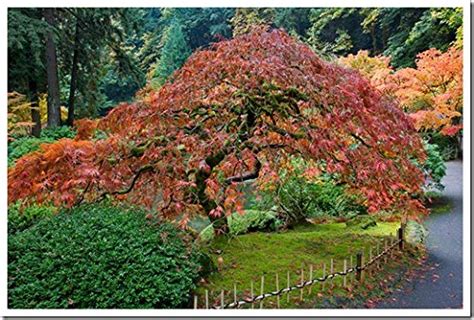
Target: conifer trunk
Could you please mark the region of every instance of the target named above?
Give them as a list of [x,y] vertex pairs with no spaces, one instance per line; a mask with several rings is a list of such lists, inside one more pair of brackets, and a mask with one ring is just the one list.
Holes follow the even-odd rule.
[[51,30],[55,27],[54,8],[45,8],[43,12],[44,18],[51,28],[47,33],[46,38],[46,64],[47,76],[48,98],[48,113],[47,111],[48,118],[47,123],[48,127],[56,127],[61,124],[60,111],[59,86],[58,75],[58,70],[56,50],[56,46],[54,41],[53,30]]
[[75,94],[77,86],[78,65],[79,57],[79,31],[78,24],[76,21],[75,32],[74,48],[71,74],[71,78],[69,95],[68,102],[68,109],[67,126],[73,126],[74,118],[74,112]]
[[31,131],[31,134],[36,137],[40,137],[41,131],[41,118],[40,114],[38,98],[37,87],[36,81],[32,80],[30,80],[29,85],[29,96],[28,98],[31,103],[31,117],[32,121],[34,124]]

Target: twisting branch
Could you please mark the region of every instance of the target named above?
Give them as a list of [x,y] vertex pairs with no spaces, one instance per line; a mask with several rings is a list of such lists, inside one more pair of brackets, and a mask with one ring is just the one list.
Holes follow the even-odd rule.
[[241,175],[232,176],[227,178],[224,182],[228,185],[234,182],[243,182],[249,180],[258,178],[260,171],[260,170],[262,166],[260,161],[256,157],[256,162],[254,170],[250,172],[247,172]]
[[142,167],[141,167],[135,174],[130,185],[125,189],[112,192],[104,192],[98,197],[98,201],[102,200],[107,195],[123,195],[128,193],[132,191],[137,181],[143,173],[153,171],[154,169],[152,165],[146,165]]
[[136,183],[136,182],[143,173],[152,171],[154,170],[152,166],[150,165],[145,165],[138,170],[133,178],[131,183],[128,188],[123,190],[117,191],[110,193],[110,195],[121,195],[129,193],[134,187]]
[[353,133],[351,133],[351,136],[357,140],[358,141],[365,146],[369,148],[374,148],[369,144],[363,139],[359,136]]

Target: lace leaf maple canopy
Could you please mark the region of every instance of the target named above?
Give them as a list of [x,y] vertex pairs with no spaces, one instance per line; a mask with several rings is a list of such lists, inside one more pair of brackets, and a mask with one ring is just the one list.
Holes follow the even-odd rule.
[[60,206],[72,206],[82,202],[97,201],[106,197],[147,206],[156,214],[171,219],[178,217],[184,226],[194,214],[206,214],[213,221],[242,208],[242,196],[239,186],[243,181],[254,179],[260,183],[271,183],[279,178],[277,172],[294,155],[306,160],[308,167],[307,174],[315,176],[324,172],[332,174],[338,183],[346,184],[350,193],[358,194],[371,213],[381,210],[393,210],[414,215],[424,212],[422,204],[412,196],[420,192],[424,181],[423,173],[415,166],[414,161],[423,162],[425,157],[421,141],[408,117],[375,89],[357,72],[322,60],[308,47],[280,30],[255,29],[248,34],[217,43],[208,49],[195,52],[164,86],[156,91],[150,91],[136,103],[119,105],[100,121],[79,121],[79,133],[75,140],[63,139],[55,143],[41,146],[41,150],[21,158],[8,174],[9,202],[23,199],[27,202],[50,202]]

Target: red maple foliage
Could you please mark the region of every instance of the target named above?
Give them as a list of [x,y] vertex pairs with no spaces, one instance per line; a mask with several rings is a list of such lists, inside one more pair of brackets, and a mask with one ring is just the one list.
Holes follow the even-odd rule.
[[[150,93],[137,103],[117,107],[96,125],[106,139],[79,141],[63,139],[21,159],[8,172],[9,201],[49,201],[68,206],[85,201],[94,201],[108,197],[148,206],[167,219],[179,217],[183,227],[194,214],[204,213],[217,223],[225,215],[242,208],[242,195],[238,187],[239,183],[251,179],[267,182],[278,179],[277,170],[293,154],[312,161],[316,173],[331,172],[366,204],[371,212],[383,209],[395,209],[412,214],[420,213],[425,208],[411,196],[420,192],[424,174],[413,164],[412,159],[423,162],[425,157],[421,143],[410,119],[357,73],[322,60],[308,47],[279,30],[268,31],[257,28],[251,33],[218,43],[209,49],[195,52],[161,89]],[[92,123],[85,123],[89,129]]]

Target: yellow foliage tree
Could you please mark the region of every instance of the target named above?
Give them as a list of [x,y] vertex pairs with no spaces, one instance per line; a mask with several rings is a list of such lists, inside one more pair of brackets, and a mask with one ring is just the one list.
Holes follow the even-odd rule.
[[398,85],[397,89],[394,93],[399,101],[402,108],[409,113],[415,121],[415,125],[418,130],[435,130],[447,135],[455,135],[462,127],[463,85],[463,72],[462,50],[452,47],[444,53],[436,49],[430,49],[418,55],[416,70],[412,68],[401,69],[392,76]]
[[445,135],[455,135],[462,127],[463,82],[462,77],[463,64],[462,57],[462,50],[454,46],[443,53],[436,49],[430,49],[417,55],[416,68],[406,68],[394,71],[390,65],[390,58],[381,56],[375,57],[370,57],[367,51],[360,51],[355,55],[350,55],[339,59],[339,63],[357,70],[371,81],[374,86],[390,97],[397,100],[400,107],[414,119],[416,128],[420,131],[431,130],[438,131]]
[[[8,124],[7,126],[9,139],[13,136],[20,136],[29,135],[34,122],[32,122],[31,114],[32,104],[27,98],[26,96],[17,92],[10,92],[7,94],[8,102]],[[47,94],[39,94],[38,107],[33,107],[39,109],[41,122],[42,126],[47,123]],[[61,105],[61,119],[65,121],[67,118],[67,108]]]

